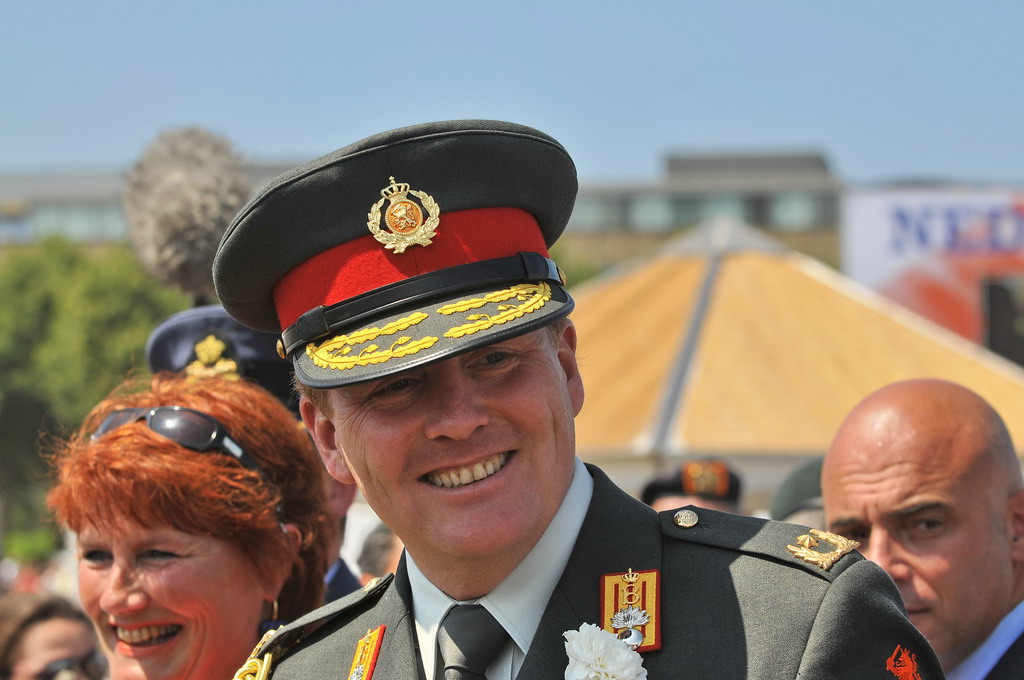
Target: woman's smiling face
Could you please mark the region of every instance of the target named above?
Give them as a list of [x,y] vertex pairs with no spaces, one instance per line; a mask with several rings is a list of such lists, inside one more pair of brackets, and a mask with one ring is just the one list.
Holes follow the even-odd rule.
[[264,604],[275,597],[263,584],[253,563],[228,542],[213,537],[191,534],[164,526],[148,528],[129,522],[87,527],[79,535],[79,588],[81,603],[98,630],[102,649],[109,661],[112,680],[202,679],[232,676],[256,645]]

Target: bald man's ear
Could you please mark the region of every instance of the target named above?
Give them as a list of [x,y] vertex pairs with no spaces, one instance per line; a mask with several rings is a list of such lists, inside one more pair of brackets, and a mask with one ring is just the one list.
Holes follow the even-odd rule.
[[1007,514],[1009,523],[1008,530],[1011,540],[1011,555],[1013,560],[1020,565],[1024,565],[1024,490],[1018,490],[1007,500]]

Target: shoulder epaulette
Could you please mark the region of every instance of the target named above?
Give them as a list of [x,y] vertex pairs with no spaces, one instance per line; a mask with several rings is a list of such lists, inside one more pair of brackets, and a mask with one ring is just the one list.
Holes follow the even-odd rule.
[[[855,551],[859,544],[836,534],[799,525],[688,506],[678,510],[661,512],[661,520],[664,533],[676,539],[745,553],[775,560],[798,567],[829,580],[837,573],[862,558]],[[841,568],[833,571],[833,565],[841,563]]]
[[264,680],[269,677],[272,665],[281,661],[305,639],[335,618],[357,607],[374,602],[386,591],[394,576],[390,574],[382,578],[375,579],[362,588],[311,612],[291,623],[267,632],[259,642],[246,662],[236,673],[233,680]]

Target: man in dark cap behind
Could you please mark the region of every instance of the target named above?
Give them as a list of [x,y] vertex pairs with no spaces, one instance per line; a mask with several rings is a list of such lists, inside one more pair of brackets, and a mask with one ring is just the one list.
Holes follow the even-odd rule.
[[641,500],[659,512],[689,505],[733,513],[740,513],[741,479],[724,461],[712,459],[685,461],[678,469],[669,474],[655,477],[646,484],[641,494]]
[[276,352],[277,335],[252,329],[239,323],[221,305],[200,305],[174,314],[159,324],[150,334],[145,347],[145,355],[148,366],[153,373],[164,371],[186,374],[191,377],[200,378],[218,375],[236,375],[253,381],[276,396],[299,417],[298,397],[292,386],[290,366],[281,361]]
[[825,522],[821,486],[821,474],[823,457],[817,456],[796,467],[777,489],[770,504],[770,515],[772,519],[812,526],[824,526]]
[[583,406],[583,384],[575,359],[576,331],[568,316],[574,304],[548,251],[568,222],[578,186],[573,162],[560,143],[533,128],[499,121],[445,121],[395,130],[363,140],[280,176],[241,211],[224,236],[213,268],[218,295],[231,314],[252,327],[282,333],[279,350],[291,359],[302,394],[300,410],[330,472],[341,481],[357,484],[370,505],[407,546],[397,572],[292,624],[261,644],[243,671],[245,677],[304,678],[530,678],[831,678],[942,677],[932,651],[908,621],[889,578],[854,552],[854,544],[830,535],[801,535],[793,526],[707,510],[658,513],[618,489],[597,467],[584,465],[575,455],[573,419]]
[[[156,327],[148,339],[145,349],[146,360],[152,372],[169,371],[199,378],[221,375],[232,375],[251,380],[273,394],[299,418],[297,393],[293,390],[291,366],[278,356],[276,350],[277,335],[252,329],[239,323],[219,305],[202,305],[174,314]],[[332,601],[359,589],[359,581],[339,555],[344,539],[347,514],[354,500],[355,489],[354,485],[342,484],[325,472],[324,487],[328,511],[336,521],[337,533],[332,536],[326,552],[332,560],[326,571],[325,603]],[[299,419],[296,426],[303,427]]]

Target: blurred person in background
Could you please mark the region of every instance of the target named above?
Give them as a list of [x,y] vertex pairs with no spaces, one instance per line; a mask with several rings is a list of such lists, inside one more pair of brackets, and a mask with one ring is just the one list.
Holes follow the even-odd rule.
[[843,421],[825,457],[822,474],[824,507],[829,530],[860,542],[861,553],[884,568],[896,583],[910,617],[937,652],[947,677],[952,680],[1024,678],[1024,493],[1020,465],[1006,427],[997,412],[977,394],[957,384],[939,380],[913,380],[885,386],[860,402]]
[[105,677],[106,663],[97,649],[95,632],[87,616],[73,603],[59,596],[47,593],[12,593],[0,596],[0,680],[100,680]]
[[802,464],[792,471],[775,492],[770,505],[770,514],[772,519],[805,525],[811,527],[824,527],[825,523],[821,489],[821,474],[823,457],[816,457]]
[[77,534],[79,591],[83,606],[96,628],[114,680],[199,679],[230,678],[265,632],[322,604],[326,546],[333,529],[326,513],[321,483],[322,467],[305,432],[276,397],[251,382],[220,376],[197,380],[161,373],[148,384],[128,380],[89,413],[80,429],[49,458],[57,477],[48,499],[57,521]]
[[324,602],[331,602],[360,588],[362,584],[351,571],[341,556],[341,549],[344,538],[348,511],[355,497],[356,487],[352,485],[342,484],[335,479],[323,468],[323,481],[327,510],[336,530],[332,534],[333,538],[327,547],[328,565],[325,577],[325,593]]
[[737,514],[741,514],[740,506],[741,484],[740,478],[724,461],[708,459],[687,461],[672,473],[654,478],[647,483],[641,494],[641,500],[659,512],[689,505]]
[[390,573],[396,573],[404,550],[404,545],[401,541],[388,526],[381,522],[367,535],[357,561],[361,573],[360,582],[365,586],[375,579],[381,578]]

